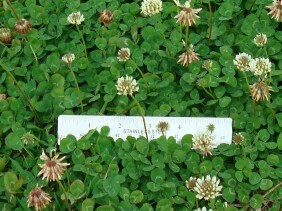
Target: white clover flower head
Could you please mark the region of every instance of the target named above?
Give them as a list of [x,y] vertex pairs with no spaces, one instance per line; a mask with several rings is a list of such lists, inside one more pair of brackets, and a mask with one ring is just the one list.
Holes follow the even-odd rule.
[[129,48],[121,48],[118,52],[118,58],[117,56],[118,61],[123,61],[121,62],[129,60],[130,58],[131,53]]
[[180,4],[179,0],[174,0],[175,4],[179,7],[184,8],[173,18],[175,18],[178,20],[175,22],[179,23],[184,26],[193,26],[191,25],[195,24],[195,20],[198,18],[201,18],[197,15],[202,9],[203,8],[194,9],[190,7],[190,1],[187,1],[183,4],[185,5]]
[[216,197],[221,195],[220,191],[222,190],[222,186],[219,185],[220,181],[220,179],[217,179],[216,176],[211,177],[210,175],[205,176],[207,177],[198,178],[196,182],[196,187],[195,185],[194,191],[197,193],[196,198],[201,199],[210,200],[216,198]]
[[202,207],[202,208],[195,209],[194,211],[212,211],[212,209],[207,209],[206,207]]
[[190,6],[190,1],[192,0],[188,0],[183,4],[180,3],[179,0],[173,0],[175,4],[179,7],[183,8],[186,7],[184,8],[189,8]]
[[254,73],[254,75],[267,78],[267,74],[271,72],[271,65],[272,67],[270,60],[267,58],[256,58],[251,60],[249,64],[250,68],[250,71]]
[[251,56],[245,53],[239,53],[239,55],[238,53],[233,61],[233,63],[238,70],[243,71],[249,71],[250,69],[250,62],[252,58]]
[[[179,57],[178,63],[180,63],[184,66],[187,66],[194,61],[199,60],[199,54],[194,51],[194,48],[192,44],[190,44],[189,48],[186,52],[182,53]],[[185,41],[184,43],[183,42],[184,46],[186,45]]]
[[203,156],[204,157],[208,155],[212,155],[212,151],[215,146],[214,142],[213,144],[214,138],[210,133],[203,132],[205,133],[199,133],[195,135],[193,135],[192,142],[193,140],[193,144],[192,149],[199,150],[200,152]]
[[209,71],[212,69],[213,62],[211,61],[213,60],[205,60],[202,65],[203,68]]
[[250,85],[251,94],[252,98],[256,101],[263,101],[265,98],[268,102],[270,95],[270,91],[273,91],[272,87],[266,84],[264,81],[260,80],[258,82],[252,85]]
[[196,186],[196,184],[197,178],[195,177],[190,177],[188,181],[187,179],[185,182],[185,186],[186,184],[187,189],[193,191],[195,186]]
[[135,92],[138,92],[139,88],[137,83],[135,79],[131,76],[126,75],[126,77],[121,77],[118,79],[116,87],[118,92],[116,93],[119,95],[131,95]]
[[267,42],[267,36],[265,35],[266,34],[261,33],[257,34],[253,40],[254,44],[259,47],[263,47]]
[[35,136],[29,131],[30,132],[26,132],[21,138],[22,141],[23,139],[24,144],[29,145],[27,144],[32,144],[34,141]]
[[68,22],[71,24],[76,25],[80,25],[85,19],[83,15],[84,14],[81,14],[80,10],[79,12],[75,12],[70,14],[67,18]]
[[243,135],[239,132],[240,133],[235,133],[232,138],[232,141],[237,145],[242,145],[245,139]]
[[143,2],[141,4],[141,14],[145,16],[149,16],[149,17],[159,13],[163,10],[162,5],[162,1],[160,0],[143,0]]
[[226,202],[223,203],[223,208],[227,208],[228,207],[228,203]]
[[282,22],[282,2],[278,0],[273,0],[273,2],[271,6],[266,6],[267,9],[270,9],[270,11],[271,12],[267,13],[273,16],[271,18],[275,19],[278,22]]
[[75,57],[75,55],[71,53],[66,53],[68,54],[63,55],[61,59],[63,59],[61,60],[67,64],[70,64],[74,61]]

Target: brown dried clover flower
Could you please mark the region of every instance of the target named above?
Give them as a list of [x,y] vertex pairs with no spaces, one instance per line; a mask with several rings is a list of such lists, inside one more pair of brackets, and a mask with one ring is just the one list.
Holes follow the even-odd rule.
[[7,96],[6,94],[0,94],[0,100],[5,100]]
[[240,133],[235,133],[232,138],[232,141],[237,145],[242,145],[245,139],[243,135]]
[[[42,179],[46,178],[48,180],[46,181],[51,181],[60,180],[66,167],[66,166],[70,165],[69,163],[65,163],[61,162],[65,159],[65,156],[64,156],[60,158],[59,157],[60,154],[56,154],[55,150],[51,150],[49,154],[51,156],[47,156],[44,151],[45,150],[42,150],[42,154],[39,158],[45,162],[43,164],[39,164],[40,168],[42,168],[40,172],[39,172],[37,176],[43,175],[43,177]],[[54,151],[54,155],[53,153]]]
[[29,31],[30,31],[32,27],[29,21],[25,19],[19,19],[14,26],[15,31],[19,33],[20,34],[25,34]]
[[51,202],[51,199],[48,193],[44,192],[37,184],[36,187],[32,190],[30,192],[28,196],[27,203],[28,201],[28,207],[33,206],[34,206],[36,211],[41,210],[39,209],[44,209],[49,202]]
[[165,133],[168,129],[169,131],[169,123],[164,121],[160,121],[157,125],[158,126],[156,126],[158,131],[162,133]]
[[4,43],[10,43],[13,39],[13,37],[11,29],[7,28],[0,28],[0,41]]
[[270,95],[270,91],[273,91],[272,87],[266,84],[264,81],[260,80],[258,82],[253,84],[254,85],[250,85],[251,94],[252,98],[256,101],[263,101],[265,98],[268,102]]
[[273,16],[271,18],[275,19],[278,22],[282,22],[282,2],[278,0],[273,0],[273,1],[272,5],[268,6],[265,7],[271,11],[268,14]]
[[100,15],[99,19],[102,23],[107,24],[111,23],[113,19],[113,14],[110,10],[106,9],[100,14]]
[[197,178],[195,177],[190,177],[188,181],[187,179],[185,182],[187,189],[191,190],[192,191],[193,191],[196,185]]
[[[191,43],[187,51],[181,54],[179,57],[178,63],[180,63],[184,66],[187,66],[194,61],[199,60],[198,56],[200,55],[194,51],[194,48],[192,44]],[[183,43],[184,47],[186,47],[186,44],[184,40]]]

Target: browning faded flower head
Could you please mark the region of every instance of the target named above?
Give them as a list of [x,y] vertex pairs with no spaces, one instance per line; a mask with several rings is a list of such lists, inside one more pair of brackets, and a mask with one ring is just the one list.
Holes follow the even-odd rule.
[[6,43],[10,43],[13,39],[13,37],[11,29],[7,28],[0,28],[0,42]]
[[194,211],[212,211],[212,209],[207,209],[206,207],[202,207],[202,208],[195,209]]
[[71,53],[70,53],[63,55],[61,59],[63,59],[61,60],[67,64],[70,64],[74,61],[75,57],[75,55]]
[[198,194],[195,196],[199,199],[201,199],[210,200],[216,198],[216,197],[221,195],[220,191],[222,190],[222,186],[219,186],[220,180],[218,179],[214,176],[211,178],[210,175],[205,176],[207,177],[198,178],[196,182],[196,187],[195,185],[194,191]]
[[141,14],[145,16],[152,16],[159,13],[163,10],[162,5],[162,1],[160,0],[143,0],[143,2],[141,4]]
[[234,64],[238,70],[243,71],[249,71],[250,69],[249,64],[252,58],[251,57],[251,56],[245,53],[239,53],[239,55],[238,53],[233,61]]
[[131,95],[135,92],[138,92],[139,88],[137,83],[135,79],[131,76],[126,75],[126,77],[121,77],[118,79],[116,87],[117,87],[117,94],[120,95]]
[[[256,101],[261,101],[265,99],[268,101],[269,99],[267,98],[270,97],[270,91],[273,91],[272,87],[266,84],[264,81],[260,80],[258,82],[252,85],[250,85],[251,94],[252,98]],[[268,95],[269,92],[269,96]]]
[[113,15],[111,11],[107,9],[105,9],[100,15],[99,19],[102,23],[107,24],[111,23],[113,19]]
[[15,31],[19,33],[20,34],[25,34],[29,31],[30,31],[32,27],[29,21],[25,19],[19,19],[14,26]]
[[49,202],[51,202],[51,199],[48,193],[44,192],[38,185],[29,193],[27,201],[28,203],[28,207],[34,206],[36,211],[41,210],[39,209],[44,209]]
[[0,94],[0,100],[5,100],[6,98],[6,94]]
[[194,190],[194,188],[196,185],[197,178],[195,177],[190,177],[188,181],[187,179],[185,182],[187,188],[192,191]]
[[131,56],[130,49],[128,48],[122,48],[118,51],[118,55],[117,59],[120,61],[126,61],[130,59],[130,54]]
[[259,47],[263,47],[267,42],[267,36],[264,34],[260,33],[258,34],[257,34],[253,40],[254,44]]
[[242,145],[244,141],[244,136],[240,133],[236,133],[234,134],[232,139],[235,144],[238,145]]
[[214,137],[209,134],[205,133],[199,133],[195,135],[194,135],[192,139],[193,143],[192,149],[199,150],[200,152],[203,156],[204,157],[208,155],[212,155],[212,151],[215,144],[213,143]]
[[[38,173],[37,177],[43,174],[43,178],[42,179],[46,178],[48,180],[46,181],[51,181],[60,180],[66,167],[66,166],[70,165],[69,163],[65,163],[61,162],[65,159],[65,156],[61,158],[59,158],[59,155],[61,154],[56,154],[55,150],[51,150],[49,154],[51,156],[49,157],[45,154],[44,150],[42,150],[42,154],[39,158],[45,162],[43,164],[39,164],[39,167],[43,169]],[[54,151],[54,155],[52,154]]]
[[84,14],[81,14],[80,10],[79,12],[71,13],[67,18],[68,22],[71,24],[76,25],[80,25],[85,19],[83,15]]
[[212,69],[212,64],[214,63],[210,60],[205,60],[202,65],[203,68],[209,71]]
[[29,132],[25,133],[21,138],[21,140],[23,140],[24,144],[28,145],[26,144],[32,144],[34,141],[34,135]]
[[277,20],[278,22],[282,22],[282,2],[278,0],[273,0],[273,2],[271,6],[266,6],[266,8],[270,9],[270,12],[268,14],[272,15],[271,19],[272,18],[273,18]]
[[272,72],[271,71],[271,63],[268,58],[256,58],[251,60],[249,64],[250,68],[250,71],[254,73],[254,75],[259,76],[263,78],[264,77],[266,78],[268,73]]
[[169,131],[169,123],[164,121],[160,121],[157,125],[157,129],[158,131],[163,133],[167,131],[168,129]]
[[175,22],[179,23],[184,26],[191,26],[196,23],[195,22],[196,18],[200,18],[199,17],[197,14],[202,10],[202,8],[194,9],[190,7],[190,0],[186,1],[184,5],[180,4],[179,0],[174,0],[175,4],[183,9],[173,18],[175,18],[178,20]]
[[199,60],[198,56],[200,55],[197,53],[195,53],[194,49],[192,44],[190,44],[189,48],[186,52],[182,53],[179,57],[178,63],[181,63],[184,67],[185,65],[187,66],[194,61]]

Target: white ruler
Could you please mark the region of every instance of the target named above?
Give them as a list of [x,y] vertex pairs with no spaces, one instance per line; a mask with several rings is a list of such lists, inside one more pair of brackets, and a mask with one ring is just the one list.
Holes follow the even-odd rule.
[[[75,136],[78,139],[85,135],[92,129],[100,130],[103,126],[108,126],[111,130],[109,135],[115,139],[121,138],[125,140],[127,136],[131,136],[136,137],[145,136],[145,132],[143,122],[141,116],[104,116],[82,115],[60,115],[58,119],[58,142],[60,145],[60,140],[70,134]],[[161,136],[163,134],[157,130],[157,125],[160,121],[169,123],[169,130],[165,132],[165,136],[168,137],[173,136],[179,142],[183,136],[187,134],[195,134],[201,132],[205,132],[207,129],[207,125],[212,124],[216,127],[213,133],[215,137],[215,144],[225,143],[230,144],[232,140],[232,118],[221,118],[199,117],[150,117],[146,116],[145,119],[147,128],[147,132],[149,140],[155,139]]]

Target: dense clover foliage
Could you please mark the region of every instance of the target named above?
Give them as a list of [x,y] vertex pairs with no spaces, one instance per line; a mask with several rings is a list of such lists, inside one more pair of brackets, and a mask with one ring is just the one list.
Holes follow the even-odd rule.
[[[156,210],[160,211],[175,210],[265,210],[278,211],[282,209],[282,85],[282,54],[281,5],[281,1],[261,0],[193,0],[189,1],[165,0],[92,0],[88,1],[36,0],[17,1],[3,0],[0,10],[0,202],[0,210],[84,210],[110,211],[115,210]],[[196,137],[188,131],[179,143],[172,137],[162,136],[149,142],[145,137],[113,140],[108,134],[110,129],[106,126],[99,131],[93,130],[79,140],[70,134],[57,145],[57,117],[62,114],[149,116],[198,117],[232,117],[234,138],[232,145],[222,144],[215,148],[209,147],[207,152],[200,144],[195,146]],[[163,129],[169,127],[163,123]]]

